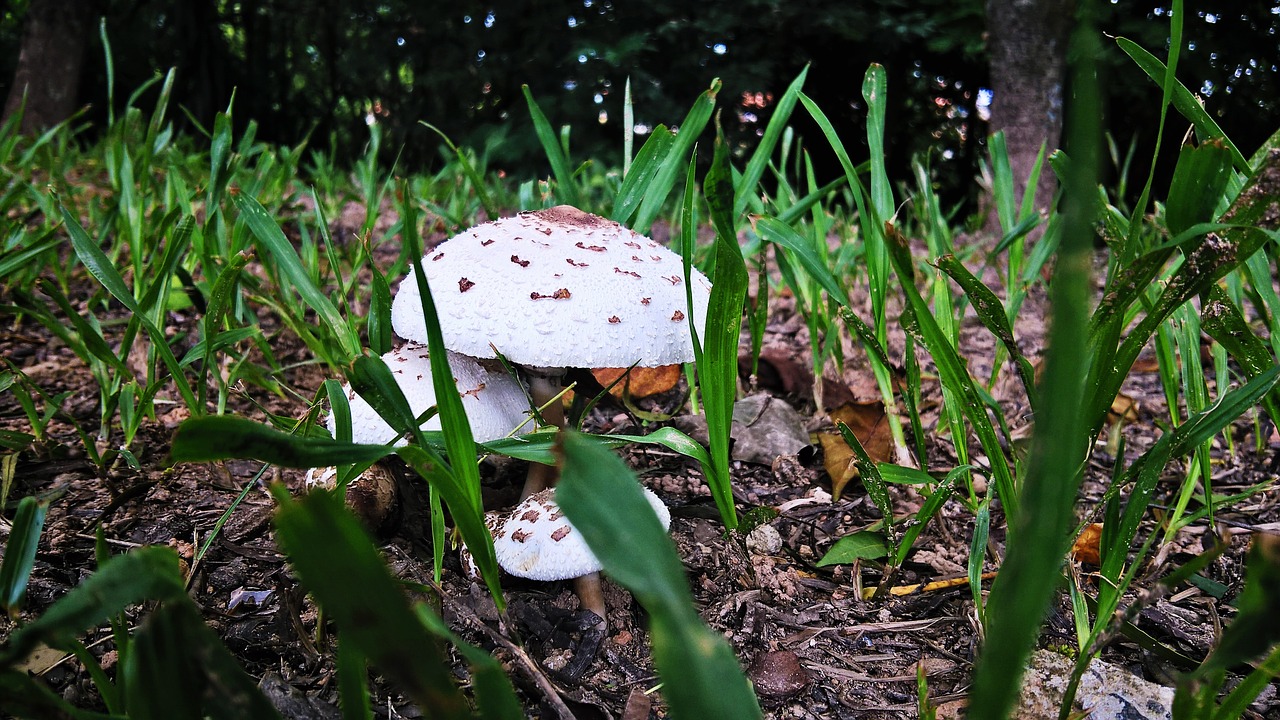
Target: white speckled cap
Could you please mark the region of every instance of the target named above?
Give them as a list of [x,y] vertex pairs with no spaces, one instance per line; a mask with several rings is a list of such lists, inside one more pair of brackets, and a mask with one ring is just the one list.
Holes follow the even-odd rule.
[[[490,344],[514,362],[536,367],[598,367],[657,366],[691,361],[694,357],[688,326],[684,274],[681,257],[654,241],[605,219],[565,205],[486,223],[466,231],[439,245],[421,261],[438,310],[445,343],[449,348],[476,357],[495,357]],[[411,271],[400,286],[392,306],[392,326],[401,337],[425,342],[426,333],[415,275]],[[711,283],[695,268],[692,281],[695,328],[704,329]]]
[[[519,383],[500,369],[490,372],[475,359],[458,353],[448,352],[448,361],[476,442],[484,442],[503,437],[525,421],[529,407],[527,399]],[[436,403],[428,352],[425,345],[410,343],[383,356],[382,360],[391,370],[415,415],[419,415]],[[352,440],[357,443],[383,444],[396,437],[396,433],[365,400],[346,387],[352,418]],[[426,430],[441,430],[440,415],[435,415],[421,426]],[[331,435],[336,435],[336,421],[331,413],[326,422]],[[521,434],[532,429],[532,422],[521,429]],[[395,445],[402,446],[407,443],[401,438]]]
[[[498,563],[504,570],[513,575],[530,579],[548,581],[576,578],[599,570],[603,567],[588,547],[581,534],[565,517],[555,501],[555,488],[550,488],[529,496],[506,516],[494,531],[494,548]],[[644,487],[644,494],[657,515],[664,529],[670,527],[670,514],[664,503],[651,491]]]

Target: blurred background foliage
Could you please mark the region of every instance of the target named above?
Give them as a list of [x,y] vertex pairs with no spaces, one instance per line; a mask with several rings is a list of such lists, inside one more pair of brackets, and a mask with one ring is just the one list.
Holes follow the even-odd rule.
[[[400,154],[401,170],[425,169],[440,162],[439,140],[417,121],[433,123],[459,144],[487,150],[492,165],[517,174],[545,173],[519,86],[527,83],[554,124],[571,124],[573,156],[620,165],[624,86],[631,79],[638,135],[660,124],[678,124],[693,98],[719,76],[724,128],[740,153],[748,150],[762,131],[777,97],[807,63],[812,66],[806,88],[851,144],[865,135],[860,80],[869,62],[879,62],[888,70],[890,97],[887,139],[892,175],[905,179],[912,155],[928,154],[946,201],[966,201],[987,132],[982,104],[989,100],[986,11],[982,0],[894,0],[836,4],[811,0],[711,0],[694,4],[673,0],[501,0],[455,3],[370,0],[69,0],[104,20],[113,48],[117,92],[120,96],[173,65],[179,69],[173,99],[186,110],[187,130],[209,126],[235,90],[235,122],[256,121],[259,139],[286,144],[309,143],[349,163],[368,141],[367,120],[382,123],[388,159]],[[1273,0],[1225,0],[1189,10],[1179,75],[1242,148],[1253,149],[1275,130],[1279,113],[1280,9]],[[1111,44],[1099,63],[1106,95],[1104,124],[1123,152],[1132,141],[1149,151],[1159,109],[1159,91]],[[1157,52],[1166,47],[1169,23],[1165,3],[1112,1],[1099,24],[1108,35],[1124,35]],[[93,128],[104,126],[108,75],[95,23],[90,23],[79,94]],[[9,0],[0,19],[0,92],[9,93],[29,0]],[[825,156],[816,158],[819,172],[833,178],[839,170]],[[816,139],[818,129],[799,123],[797,133]],[[1186,128],[1168,128],[1175,144]]]

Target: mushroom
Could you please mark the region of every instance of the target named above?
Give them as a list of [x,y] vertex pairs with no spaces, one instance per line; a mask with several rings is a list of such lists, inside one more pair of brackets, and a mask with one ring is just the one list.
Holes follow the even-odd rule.
[[[475,439],[480,442],[501,438],[513,432],[528,432],[526,396],[518,382],[503,372],[491,372],[473,358],[450,352],[448,360]],[[346,502],[368,528],[375,531],[388,523],[397,502],[396,480],[387,467],[377,462],[347,484]],[[416,417],[436,403],[428,352],[426,346],[410,343],[383,356],[382,360],[390,369]],[[352,422],[352,442],[366,444],[383,444],[395,440],[395,446],[405,446],[406,440],[381,418],[368,402],[346,387]],[[336,481],[336,467],[310,469],[305,478],[306,487],[332,487]],[[437,414],[422,424],[424,430],[438,430],[442,427]],[[336,418],[331,412],[326,422],[330,434],[336,436]]]
[[[535,406],[545,406],[561,391],[561,378],[567,368],[655,366],[688,362],[693,359],[682,258],[656,242],[610,221],[566,205],[481,224],[440,244],[420,260],[422,269],[432,288],[446,347],[479,358],[496,357],[495,350],[526,369]],[[400,286],[392,306],[392,326],[400,336],[423,343],[427,336],[415,274],[410,273]],[[691,270],[693,325],[704,327],[711,284],[701,272]],[[524,487],[524,497],[555,483],[555,470],[534,464]],[[562,405],[553,402],[544,412],[544,419],[558,427],[564,424]]]
[[[450,351],[447,358],[476,442],[485,442],[506,436],[514,431],[521,433],[530,431],[527,422],[528,404],[520,384],[502,371],[490,372],[474,358]],[[436,401],[428,352],[425,345],[411,342],[382,356],[383,361],[391,371],[416,417],[435,405]],[[349,385],[344,385],[350,406],[353,442],[367,444],[384,444],[394,439],[397,447],[407,444],[367,401],[352,391]],[[421,424],[424,430],[439,430],[442,424],[438,414]],[[330,435],[336,435],[336,417],[331,413],[326,420]]]
[[[602,631],[606,626],[606,610],[599,575],[602,565],[591,551],[580,533],[563,514],[555,500],[555,488],[550,488],[532,494],[505,516],[490,525],[494,535],[494,549],[498,564],[507,572],[518,577],[544,581],[572,579],[583,609],[589,610],[601,618],[597,625]],[[669,528],[671,516],[667,508],[653,492],[645,488],[644,494],[657,515],[664,529]]]

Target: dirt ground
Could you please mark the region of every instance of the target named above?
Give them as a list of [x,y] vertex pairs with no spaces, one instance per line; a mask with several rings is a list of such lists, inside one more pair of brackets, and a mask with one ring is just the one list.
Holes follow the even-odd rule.
[[[756,687],[768,718],[908,718],[917,716],[916,672],[923,667],[932,701],[954,710],[965,696],[981,634],[968,586],[864,601],[859,588],[874,588],[884,580],[877,565],[816,567],[835,539],[878,522],[880,515],[855,479],[835,502],[819,445],[809,444],[794,453],[733,463],[738,509],[773,508],[778,516],[747,537],[725,533],[696,464],[674,453],[640,446],[623,451],[624,459],[672,509],[674,537],[703,619],[729,639]],[[53,422],[48,443],[19,454],[13,498],[57,489],[37,556],[24,617],[33,618],[93,571],[96,524],[116,552],[151,543],[173,545],[189,564],[240,491],[262,468],[253,461],[168,467],[168,439],[186,413],[173,403],[160,405],[133,445],[141,470],[122,464],[101,474],[86,458],[79,438],[64,419]],[[333,649],[315,644],[317,613],[273,542],[270,496],[262,486],[251,489],[190,575],[190,591],[208,623],[289,717],[338,718]],[[610,630],[594,660],[574,677],[576,599],[568,583],[539,583],[505,578],[513,622],[528,651],[579,718],[665,717],[651,660],[644,612],[622,588],[606,584]],[[1205,572],[1229,590],[1221,600],[1191,587],[1151,604],[1137,616],[1140,628],[1192,658],[1203,657],[1242,586],[1247,531],[1277,526],[1276,492],[1268,491],[1218,517],[1218,531],[1237,538],[1231,550]],[[814,406],[807,330],[789,298],[772,301],[761,372],[743,387],[796,411],[802,433],[830,430],[830,420]],[[0,332],[0,352],[49,393],[71,391],[63,410],[85,426],[96,431],[98,394],[87,367],[33,322],[9,320]],[[964,576],[974,518],[954,499],[926,529],[890,586],[901,586]],[[420,483],[407,482],[399,511],[380,533],[387,561],[402,578],[429,580],[431,552]],[[446,620],[469,642],[494,649],[498,622],[485,592],[462,577],[456,553],[449,552],[444,583]],[[1136,413],[1121,427],[1130,461],[1153,442],[1168,414],[1154,363],[1143,358],[1124,389]],[[1262,457],[1255,453],[1255,425],[1242,419],[1233,428],[1235,448],[1216,447],[1215,491],[1230,493],[1277,474],[1274,443]],[[829,366],[823,384],[824,405],[879,399],[862,351],[848,347],[843,373]],[[261,318],[283,365],[296,363],[283,380],[309,397],[327,375],[299,342]],[[946,471],[956,464],[938,422],[940,390],[926,362],[923,392],[929,469]],[[43,670],[43,681],[80,707],[102,709],[88,676],[71,657]],[[1179,670],[1120,638],[1104,652],[1105,659],[1167,686]],[[1211,543],[1213,527],[1198,523],[1186,529],[1139,581],[1138,590]],[[486,508],[512,506],[524,469],[514,460],[484,465]],[[962,352],[976,378],[987,378],[996,348],[990,336],[970,313],[963,325]],[[604,402],[587,421],[588,431],[645,432],[652,430],[619,403]],[[1102,444],[1094,453],[1080,499],[1081,513],[1094,508],[1112,471],[1113,459]],[[1044,300],[1033,293],[1019,322],[1019,340],[1033,361],[1042,349]],[[381,718],[419,717],[420,713],[392,688],[375,679],[374,713]],[[1058,604],[1044,625],[1043,646],[1074,645],[1070,607]],[[1005,371],[993,392],[1015,424],[1028,422],[1018,383]],[[531,717],[552,716],[543,693],[523,671],[511,673]],[[250,386],[242,391],[274,412],[300,417],[305,406]],[[109,630],[100,629],[85,640],[109,671],[115,662]],[[23,416],[11,394],[0,395],[2,427],[24,430]],[[1003,516],[996,512],[986,570],[995,571],[1003,548]],[[1169,505],[1184,467],[1170,465],[1154,504]],[[679,389],[638,402],[647,409],[673,412],[681,397]],[[917,510],[921,497],[906,487],[891,489],[898,514]],[[262,481],[280,480],[302,493],[302,471],[269,469]],[[1277,717],[1280,705],[1273,686],[1254,707],[1259,717]],[[234,396],[233,411],[260,418],[244,395]],[[87,280],[70,295],[82,304],[95,290]],[[194,332],[197,318],[176,316],[173,325]],[[669,422],[696,432],[698,421],[678,416]],[[515,667],[510,654],[498,647],[494,654]],[[1084,580],[1095,568],[1078,565]]]

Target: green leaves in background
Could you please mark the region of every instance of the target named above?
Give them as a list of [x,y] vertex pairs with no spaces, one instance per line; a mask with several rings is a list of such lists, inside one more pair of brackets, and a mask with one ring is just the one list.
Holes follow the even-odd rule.
[[241,217],[256,238],[262,250],[259,255],[272,263],[318,317],[346,359],[354,357],[360,353],[360,343],[355,333],[327,296],[317,288],[301,262],[296,251],[277,223],[258,201],[244,192],[238,192],[232,196]]
[[761,711],[728,643],[702,623],[694,606],[679,557],[630,470],[614,454],[569,431],[562,442],[563,466],[556,496],[559,504],[613,579],[629,589],[650,614],[654,662],[663,681],[663,693],[675,720],[749,719],[761,717]]

